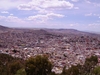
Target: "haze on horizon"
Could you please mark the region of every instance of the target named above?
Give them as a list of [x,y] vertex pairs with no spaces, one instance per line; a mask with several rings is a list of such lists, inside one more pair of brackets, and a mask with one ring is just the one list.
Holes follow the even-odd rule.
[[100,32],[100,0],[0,0],[0,25],[3,25],[9,27],[26,28],[53,28],[60,29],[58,28],[71,29],[75,29],[85,31],[89,31]]

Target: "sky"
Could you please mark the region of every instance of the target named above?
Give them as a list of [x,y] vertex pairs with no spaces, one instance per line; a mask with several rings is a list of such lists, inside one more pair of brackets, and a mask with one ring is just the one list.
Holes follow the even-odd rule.
[[26,28],[45,28],[66,29],[75,29],[85,31],[89,31],[100,32],[100,0],[0,0],[0,25],[1,25],[9,27]]

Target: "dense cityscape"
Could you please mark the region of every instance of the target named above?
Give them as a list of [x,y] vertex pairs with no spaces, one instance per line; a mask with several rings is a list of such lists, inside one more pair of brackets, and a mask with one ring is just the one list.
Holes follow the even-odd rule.
[[79,31],[72,29],[21,29],[9,28],[1,26],[0,27],[0,53],[2,53],[10,55],[14,57],[16,57],[21,58],[25,60],[32,56],[40,55],[44,55],[48,56],[49,60],[53,63],[54,66],[52,70],[53,71],[57,73],[61,73],[63,69],[64,66],[66,66],[66,70],[67,69],[71,67],[71,65],[84,64],[86,58],[90,57],[90,56],[94,55],[98,56],[99,63],[100,61],[100,34],[97,34],[85,32]]

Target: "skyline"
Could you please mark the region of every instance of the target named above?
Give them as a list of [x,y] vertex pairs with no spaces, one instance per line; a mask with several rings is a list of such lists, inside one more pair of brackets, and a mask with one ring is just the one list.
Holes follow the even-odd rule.
[[18,1],[12,0],[0,0],[0,25],[6,26],[9,27],[26,28],[49,28],[62,29],[60,28],[69,29],[75,29],[83,31],[89,31],[100,32],[100,1],[98,0],[16,0]]

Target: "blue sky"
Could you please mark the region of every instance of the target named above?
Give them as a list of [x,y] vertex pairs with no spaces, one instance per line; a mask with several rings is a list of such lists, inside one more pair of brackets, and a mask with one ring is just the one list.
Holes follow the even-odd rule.
[[29,28],[55,28],[60,29],[58,28],[71,29],[76,29],[84,31],[91,31],[100,32],[100,0],[0,0],[0,25],[2,25],[10,27]]

